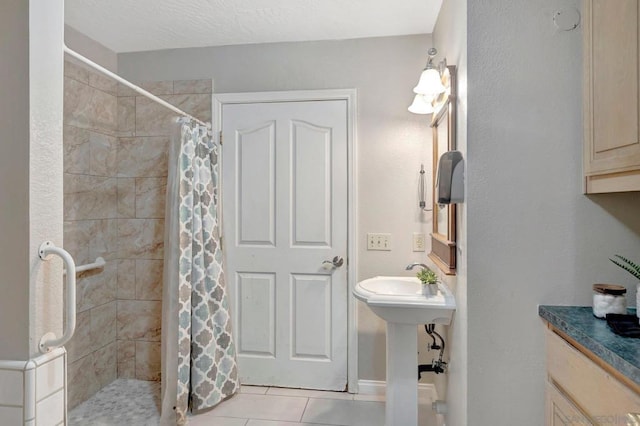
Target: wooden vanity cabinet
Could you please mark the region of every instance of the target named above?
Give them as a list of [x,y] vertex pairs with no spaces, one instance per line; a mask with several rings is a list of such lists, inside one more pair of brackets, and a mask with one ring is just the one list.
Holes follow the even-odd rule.
[[593,424],[587,417],[583,415],[570,399],[563,394],[555,385],[550,382],[547,382],[546,387],[546,394],[547,420],[546,424],[549,426],[588,425]]
[[640,191],[640,31],[640,2],[636,0],[583,0],[584,58],[584,158],[585,194],[632,191]]
[[640,413],[640,387],[619,373],[588,350],[550,326],[546,331],[547,352],[546,421],[546,426],[569,425],[627,425],[627,413]]

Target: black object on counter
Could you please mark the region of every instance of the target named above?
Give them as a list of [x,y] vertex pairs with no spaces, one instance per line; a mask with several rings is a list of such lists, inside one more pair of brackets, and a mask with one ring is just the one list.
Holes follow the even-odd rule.
[[615,314],[607,314],[606,317],[607,324],[614,333],[624,337],[640,338],[640,326],[638,318],[636,315]]

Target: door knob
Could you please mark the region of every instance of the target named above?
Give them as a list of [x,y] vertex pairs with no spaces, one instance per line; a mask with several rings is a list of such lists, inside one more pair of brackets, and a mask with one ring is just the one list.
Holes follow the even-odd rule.
[[326,260],[322,262],[322,266],[326,269],[335,268],[341,267],[342,266],[344,262],[343,258],[339,256],[335,256],[332,260]]

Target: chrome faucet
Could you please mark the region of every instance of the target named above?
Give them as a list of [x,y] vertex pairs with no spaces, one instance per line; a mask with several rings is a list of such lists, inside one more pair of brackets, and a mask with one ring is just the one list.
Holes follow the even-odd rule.
[[424,269],[430,269],[428,266],[422,263],[412,263],[408,265],[407,265],[405,269],[406,270],[412,270],[414,267],[419,266],[423,268]]

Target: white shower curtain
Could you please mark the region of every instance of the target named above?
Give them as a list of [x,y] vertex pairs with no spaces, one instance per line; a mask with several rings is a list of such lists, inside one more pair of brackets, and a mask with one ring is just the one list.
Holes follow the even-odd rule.
[[213,407],[239,390],[235,349],[231,331],[231,321],[225,284],[217,214],[218,192],[218,157],[217,148],[205,127],[186,122],[181,118],[177,134],[172,141],[170,156],[165,223],[164,278],[162,331],[162,425],[181,425],[186,423],[187,412],[204,410]]

